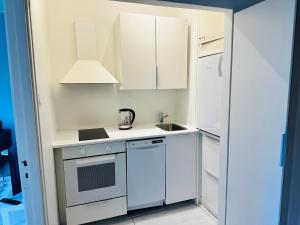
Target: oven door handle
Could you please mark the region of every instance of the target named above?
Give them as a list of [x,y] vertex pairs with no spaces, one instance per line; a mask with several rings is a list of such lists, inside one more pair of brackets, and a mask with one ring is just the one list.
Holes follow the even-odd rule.
[[88,158],[84,159],[76,160],[76,164],[80,166],[87,165],[85,164],[92,165],[99,164],[99,163],[101,164],[105,162],[111,162],[116,160],[116,155],[111,155],[107,156],[103,156],[94,158]]

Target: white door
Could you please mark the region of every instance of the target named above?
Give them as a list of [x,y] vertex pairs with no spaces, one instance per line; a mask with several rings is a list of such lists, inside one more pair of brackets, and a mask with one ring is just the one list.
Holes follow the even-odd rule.
[[229,139],[227,214],[226,225],[278,225],[281,200],[282,174],[282,169],[280,165],[281,157],[281,138],[286,129],[289,86],[291,71],[291,62],[293,42],[293,34],[295,10],[295,0],[268,0],[235,14],[234,25],[233,58],[232,84]]
[[167,137],[166,148],[166,204],[170,204],[197,198],[197,138],[198,134],[189,134],[183,135],[171,136]]
[[117,74],[118,72],[122,85],[121,83],[123,89],[156,89],[156,63],[155,40],[155,16],[137,14],[121,13],[119,19],[116,29],[116,48]]
[[176,18],[160,17],[156,17],[156,38],[157,60],[157,89],[176,89],[187,88],[187,74],[188,66],[187,62],[188,52],[188,22],[185,20]]
[[[35,107],[30,69],[30,62],[28,52],[26,24],[25,1],[23,0],[5,0],[4,2],[8,47],[10,70],[11,85],[12,93],[16,135],[22,188],[27,220],[27,225],[41,225],[45,224],[44,211],[43,196],[41,176],[38,139],[36,118]],[[27,166],[23,163],[23,161],[27,161]]]

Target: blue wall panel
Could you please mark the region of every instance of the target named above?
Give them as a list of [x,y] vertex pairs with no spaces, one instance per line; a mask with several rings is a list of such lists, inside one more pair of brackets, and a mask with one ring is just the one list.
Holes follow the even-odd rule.
[[4,11],[3,0],[0,0],[0,12],[3,12]]
[[7,45],[6,40],[5,23],[4,14],[0,12],[0,118],[3,122],[4,128],[8,128],[13,130],[14,126],[14,122],[12,104],[11,91],[10,87],[9,66],[8,62]]

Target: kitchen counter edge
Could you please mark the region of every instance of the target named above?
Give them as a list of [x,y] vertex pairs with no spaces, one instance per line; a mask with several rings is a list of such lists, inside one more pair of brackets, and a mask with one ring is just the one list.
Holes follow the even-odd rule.
[[110,128],[105,128],[110,138],[103,139],[99,139],[79,142],[77,135],[78,130],[62,131],[57,131],[52,147],[56,149],[79,146],[89,145],[119,141],[125,141],[142,139],[149,138],[164,137],[168,136],[181,135],[193,133],[197,133],[201,132],[196,128],[193,128],[185,125],[181,125],[186,128],[186,130],[174,131],[165,131],[160,129],[156,127],[139,129],[137,128],[132,130],[124,131],[120,131],[115,129],[113,130]]

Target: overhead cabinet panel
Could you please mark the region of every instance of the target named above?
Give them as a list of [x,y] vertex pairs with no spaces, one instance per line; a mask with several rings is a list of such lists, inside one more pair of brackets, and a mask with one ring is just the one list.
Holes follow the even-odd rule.
[[174,89],[187,88],[187,77],[188,41],[188,22],[185,20],[177,18],[165,17],[156,17],[156,31],[157,65],[157,89]]
[[142,89],[180,89],[187,88],[188,52],[188,22],[184,19],[168,17],[157,17],[149,15],[121,13],[117,22],[115,33],[116,65],[117,73],[121,82],[121,86],[123,90]]
[[116,28],[116,50],[117,72],[122,83],[122,89],[156,89],[156,63],[155,40],[155,17],[147,15],[145,15],[122,13],[119,17]]

